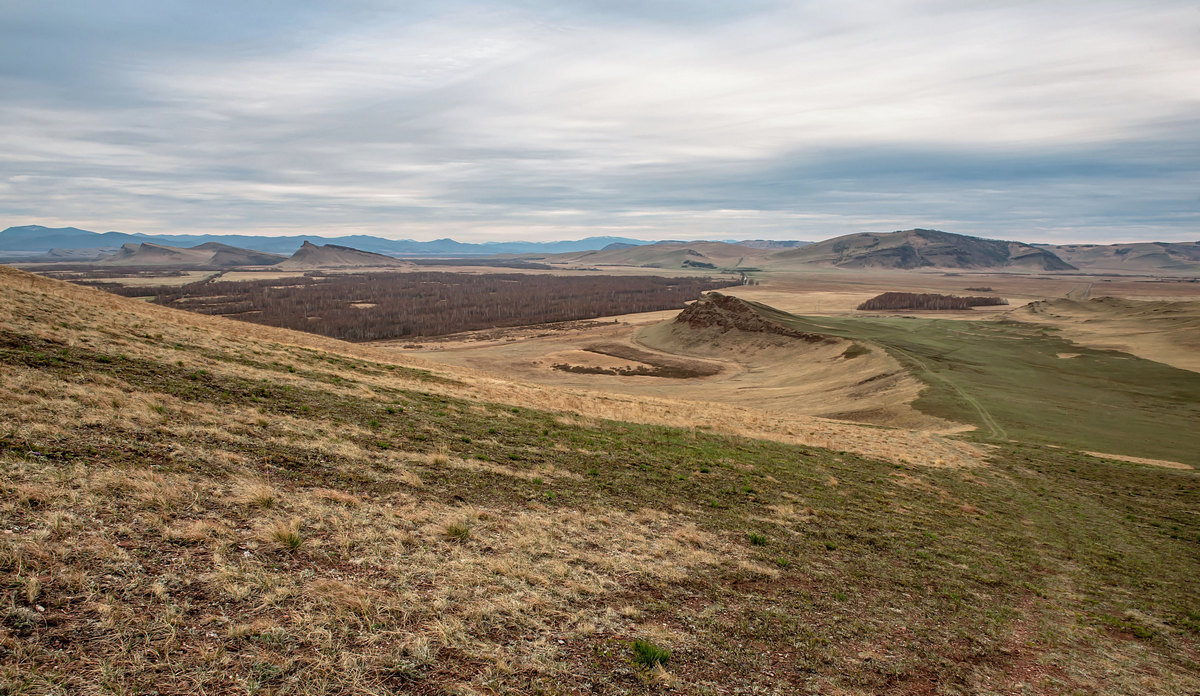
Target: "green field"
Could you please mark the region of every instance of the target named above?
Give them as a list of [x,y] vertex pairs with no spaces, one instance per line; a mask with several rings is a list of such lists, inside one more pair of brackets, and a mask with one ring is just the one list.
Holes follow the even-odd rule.
[[[837,336],[880,345],[929,386],[912,405],[925,413],[979,427],[973,436],[990,441],[1015,441],[1057,445],[1074,449],[1171,460],[1200,465],[1200,374],[1115,351],[1089,349],[1065,340],[1046,327],[1010,321],[965,321],[902,317],[798,317],[761,305],[754,305],[759,312],[788,328]],[[1079,354],[1075,357],[1061,358],[1059,354]]]

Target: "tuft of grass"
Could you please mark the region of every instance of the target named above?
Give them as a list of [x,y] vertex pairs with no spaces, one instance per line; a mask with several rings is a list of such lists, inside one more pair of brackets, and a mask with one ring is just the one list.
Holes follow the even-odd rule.
[[291,524],[280,522],[276,527],[271,530],[271,537],[291,552],[297,551],[303,544],[305,539],[299,530],[299,525],[294,520]]
[[247,504],[253,507],[264,509],[270,509],[274,507],[277,501],[276,493],[272,487],[264,483],[253,483],[247,485],[243,488],[241,498]]
[[448,540],[460,543],[464,543],[470,538],[471,530],[470,524],[464,520],[460,520],[447,524],[444,530],[444,535]]
[[769,539],[764,535],[753,532],[750,532],[748,536],[750,543],[755,546],[765,546],[769,543]]
[[637,639],[632,644],[632,649],[634,656],[634,660],[638,663],[648,668],[652,668],[666,665],[670,658],[670,652],[666,649],[659,646],[647,640],[641,639]]

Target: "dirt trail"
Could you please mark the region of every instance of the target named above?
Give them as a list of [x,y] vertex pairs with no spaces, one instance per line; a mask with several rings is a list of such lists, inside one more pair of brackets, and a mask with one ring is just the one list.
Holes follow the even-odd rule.
[[992,416],[985,407],[952,380],[930,369],[928,365],[921,359],[909,352],[898,348],[893,348],[896,352],[900,353],[916,364],[929,379],[937,380],[951,388],[958,396],[975,410],[989,433],[988,438],[993,439],[1008,439],[1007,433]]

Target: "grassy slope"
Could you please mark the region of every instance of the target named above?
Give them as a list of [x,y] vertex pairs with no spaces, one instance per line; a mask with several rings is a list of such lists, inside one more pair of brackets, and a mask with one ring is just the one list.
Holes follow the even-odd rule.
[[[930,386],[913,405],[928,414],[979,426],[978,436],[990,440],[1035,442],[1085,450],[1172,460],[1200,466],[1200,374],[1118,352],[1085,348],[1058,337],[1052,328],[1017,322],[974,322],[903,317],[801,318],[759,305],[759,310],[781,324],[802,330],[879,343]],[[1067,359],[1059,354],[1078,354]]]
[[[152,323],[134,301],[81,302],[89,292],[44,281],[20,288],[0,281],[0,617],[0,690],[191,693],[648,693],[672,686],[692,693],[932,692],[936,686],[980,693],[1042,692],[1179,693],[1200,688],[1196,646],[1200,622],[1200,480],[1195,473],[1119,464],[1037,446],[1003,445],[989,467],[964,470],[900,467],[843,453],[659,427],[589,420],[430,393],[455,387],[443,377],[342,352],[313,350],[282,340],[246,340],[235,322],[175,323],[158,307]],[[643,637],[672,651],[666,671],[634,665],[629,643]]]

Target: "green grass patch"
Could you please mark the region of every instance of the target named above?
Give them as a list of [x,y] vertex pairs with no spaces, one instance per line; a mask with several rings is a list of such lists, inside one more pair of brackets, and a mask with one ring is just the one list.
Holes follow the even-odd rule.
[[[912,405],[927,414],[978,426],[975,437],[988,440],[1013,440],[1058,445],[1075,449],[1172,460],[1200,466],[1196,423],[1200,423],[1200,374],[1118,352],[1085,348],[1059,337],[1053,329],[1013,321],[967,321],[902,317],[798,317],[760,305],[754,305],[764,316],[789,328],[873,343],[881,346],[928,386]],[[1057,357],[1063,353],[1079,354],[1069,360]]]
[[666,649],[659,646],[647,640],[639,639],[632,642],[632,651],[636,662],[646,667],[651,668],[658,666],[664,666],[670,661],[670,652]]

